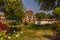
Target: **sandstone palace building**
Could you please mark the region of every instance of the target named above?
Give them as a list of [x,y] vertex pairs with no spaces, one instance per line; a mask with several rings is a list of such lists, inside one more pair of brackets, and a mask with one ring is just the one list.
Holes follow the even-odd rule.
[[35,15],[32,10],[29,10],[25,12],[25,16],[23,20],[23,22],[29,22],[27,23],[31,22],[32,23],[36,21],[36,19]]

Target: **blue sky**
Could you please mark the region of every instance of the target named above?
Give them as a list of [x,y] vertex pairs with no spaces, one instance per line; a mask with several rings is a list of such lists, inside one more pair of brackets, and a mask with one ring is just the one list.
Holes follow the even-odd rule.
[[26,9],[26,10],[30,10],[29,9],[34,11],[35,12],[39,12],[39,8],[37,3],[33,0],[22,0],[24,5]]

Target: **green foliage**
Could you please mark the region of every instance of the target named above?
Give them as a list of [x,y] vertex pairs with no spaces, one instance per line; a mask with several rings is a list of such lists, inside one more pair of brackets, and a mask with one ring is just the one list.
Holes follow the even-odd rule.
[[54,9],[53,12],[54,17],[60,19],[60,7],[58,7]]
[[36,0],[34,1],[38,2],[39,5],[41,9],[45,10],[49,9],[47,10],[53,9],[57,6],[60,6],[60,0]]
[[57,22],[52,25],[55,27],[55,31],[58,32],[60,32],[60,22]]
[[50,19],[54,17],[49,13],[47,14],[43,12],[39,12],[41,13],[36,13],[36,17],[39,19],[45,18],[49,18]]
[[7,3],[4,7],[5,16],[8,16],[6,17],[11,16],[16,16],[18,18],[22,19],[24,16],[24,9],[23,5],[22,0],[9,0],[5,1]]
[[50,24],[41,25],[31,24],[27,24],[29,25],[25,25],[21,28],[23,29],[24,28],[26,30],[32,29],[35,30],[42,30],[40,29],[44,30],[48,30],[52,28],[52,25]]
[[14,24],[14,26],[18,24],[16,22],[12,22],[8,24],[13,26]]
[[45,18],[46,16],[47,15],[43,12],[39,12],[41,13],[36,13],[36,17],[39,19]]
[[52,18],[52,15],[48,13],[47,16],[47,18]]
[[19,27],[10,27],[10,28],[7,32],[8,35],[11,35],[16,32],[21,31],[21,28]]
[[7,40],[7,35],[4,34],[7,32],[3,31],[0,31],[0,40]]
[[4,4],[3,3],[3,0],[0,0],[0,5]]
[[53,31],[55,31],[55,38],[56,36],[55,40],[60,40],[60,22],[57,22],[52,24],[53,26],[52,25]]

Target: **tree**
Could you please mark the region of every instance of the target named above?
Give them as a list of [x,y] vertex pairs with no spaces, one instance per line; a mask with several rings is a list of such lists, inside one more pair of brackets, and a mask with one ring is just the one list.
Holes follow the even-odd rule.
[[46,14],[43,12],[39,12],[41,13],[36,13],[36,16],[39,20],[43,18],[46,18]]
[[53,10],[53,14],[55,18],[60,19],[60,7],[58,7]]
[[0,11],[4,10],[3,9],[4,4],[3,0],[0,0]]
[[8,17],[8,16],[20,18],[22,21],[22,19],[24,16],[24,9],[23,5],[22,0],[7,0],[3,2],[6,2],[6,5],[4,7],[4,12],[6,17]]
[[0,5],[4,4],[3,3],[3,0],[0,0]]
[[51,20],[52,16],[49,12],[47,15],[46,13],[48,19],[49,17]]
[[55,8],[56,6],[60,6],[60,0],[36,0],[35,1],[39,3],[37,4],[41,7],[39,8],[45,10],[50,10]]
[[60,40],[60,22],[56,22],[52,24],[52,27],[53,33],[55,37],[55,39],[53,40]]

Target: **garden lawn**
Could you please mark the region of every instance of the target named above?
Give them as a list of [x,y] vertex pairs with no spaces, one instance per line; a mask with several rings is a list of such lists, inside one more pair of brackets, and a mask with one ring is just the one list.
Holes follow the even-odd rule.
[[21,31],[14,32],[12,35],[6,35],[7,37],[2,36],[4,37],[1,38],[4,38],[0,40],[49,40],[49,39],[44,37],[44,35],[53,35],[53,34],[52,30],[23,30]]

